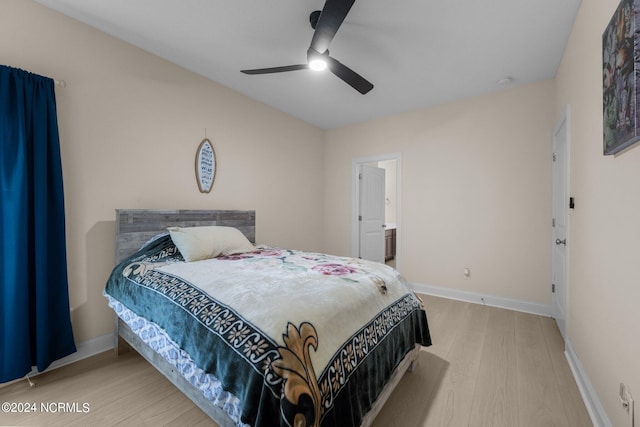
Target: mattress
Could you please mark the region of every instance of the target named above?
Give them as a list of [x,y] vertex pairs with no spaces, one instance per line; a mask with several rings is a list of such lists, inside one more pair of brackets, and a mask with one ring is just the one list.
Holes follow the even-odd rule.
[[292,425],[304,418],[306,425],[327,426],[358,426],[396,367],[415,345],[431,345],[425,309],[396,270],[384,265],[356,259],[259,245],[254,252],[186,263],[168,236],[162,236],[125,260],[114,269],[105,289],[112,305],[119,304],[136,316],[157,326],[180,351],[184,352],[199,371],[214,378],[215,387],[236,399],[232,411],[239,423],[253,426]]

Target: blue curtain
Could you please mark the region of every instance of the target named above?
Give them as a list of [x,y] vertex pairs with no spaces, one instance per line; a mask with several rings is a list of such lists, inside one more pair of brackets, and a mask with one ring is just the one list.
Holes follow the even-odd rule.
[[76,351],[71,326],[69,307],[65,237],[65,221],[62,174],[54,86],[54,80],[0,64],[0,383],[23,377],[35,366],[41,371],[47,368],[52,362]]

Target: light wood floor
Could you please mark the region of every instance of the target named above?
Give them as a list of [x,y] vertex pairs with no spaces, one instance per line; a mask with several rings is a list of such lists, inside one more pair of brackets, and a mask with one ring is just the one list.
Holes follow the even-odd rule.
[[[376,420],[373,427],[488,426],[492,427],[567,426],[592,426],[564,355],[562,339],[553,320],[549,318],[434,297],[424,296],[434,345],[421,351],[418,368],[404,377]],[[0,425],[59,426],[109,426],[113,425],[142,426],[176,425],[183,426],[216,426],[208,418],[143,359],[135,353],[115,357],[111,351],[35,377],[36,386],[32,388],[24,381],[0,388],[0,402],[36,403],[37,412],[30,414],[0,413]],[[77,405],[78,413],[42,413],[41,404],[58,403]],[[84,403],[88,404],[88,412],[82,412]]]

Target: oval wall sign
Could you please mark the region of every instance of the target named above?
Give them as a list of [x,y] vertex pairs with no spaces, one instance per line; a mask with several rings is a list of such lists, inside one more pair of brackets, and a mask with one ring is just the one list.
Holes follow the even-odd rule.
[[209,193],[212,187],[215,178],[216,170],[216,164],[215,153],[211,142],[205,138],[200,144],[196,153],[195,168],[197,182],[200,192],[205,193]]

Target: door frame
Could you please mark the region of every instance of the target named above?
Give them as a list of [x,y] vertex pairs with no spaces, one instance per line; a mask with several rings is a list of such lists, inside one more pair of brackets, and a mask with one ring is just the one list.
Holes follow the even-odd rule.
[[391,153],[367,157],[361,157],[352,159],[352,184],[351,199],[352,203],[351,216],[351,256],[357,258],[359,255],[359,236],[360,230],[358,218],[359,212],[360,195],[359,184],[359,177],[360,165],[369,163],[391,160],[396,160],[396,253],[396,269],[401,272],[402,260],[401,248],[402,246],[401,203],[402,199],[401,188],[402,188],[401,181],[402,172],[401,163],[401,153]]
[[[565,235],[566,241],[570,243],[570,229],[569,218],[571,214],[571,209],[569,208],[570,186],[570,112],[569,105],[566,105],[559,117],[553,130],[552,139],[552,152],[555,153],[557,140],[556,136],[564,124],[565,154],[565,163],[561,167],[564,171],[565,192],[566,198],[565,202],[567,208],[565,222],[566,226]],[[555,308],[557,306],[556,295],[553,291],[551,294],[551,313],[557,324],[563,339],[566,339],[567,311],[570,277],[569,265],[570,253],[570,244],[565,245],[564,269],[565,273],[564,282],[564,296],[563,301],[565,306],[560,308],[564,311],[565,318],[561,319],[557,319]],[[552,224],[551,231],[551,283],[554,283],[555,271],[554,247],[556,246],[555,240],[555,231]],[[556,184],[556,174],[555,167],[552,163],[552,220],[555,214]]]

